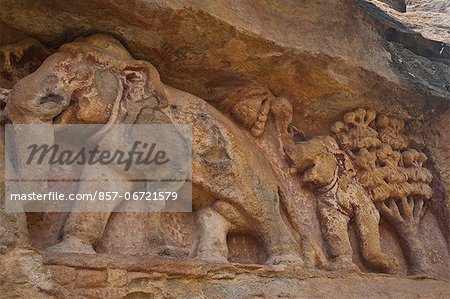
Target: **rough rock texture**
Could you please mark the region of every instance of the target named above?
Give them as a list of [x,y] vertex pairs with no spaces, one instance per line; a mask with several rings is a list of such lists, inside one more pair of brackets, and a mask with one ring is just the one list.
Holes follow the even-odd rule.
[[381,0],[380,2],[386,3],[388,5],[392,8],[402,13],[406,12],[406,4],[405,0]]
[[121,256],[120,263],[116,261],[117,257],[102,254],[95,257],[64,255],[44,255],[47,272],[50,277],[61,286],[38,293],[25,285],[31,279],[22,272],[22,263],[18,262],[9,266],[9,273],[16,276],[15,285],[1,284],[0,290],[6,298],[17,297],[29,298],[32,294],[36,298],[70,297],[75,296],[82,298],[261,298],[322,298],[351,296],[355,298],[372,297],[416,297],[419,293],[422,298],[445,298],[448,294],[447,284],[440,281],[414,277],[404,278],[365,274],[338,272],[311,271],[305,272],[300,269],[284,268],[276,268],[258,265],[206,265],[190,261],[176,261],[159,258],[137,258]]
[[[402,1],[333,0],[329,1],[171,1],[136,0],[132,1],[19,1],[1,0],[0,21],[0,91],[2,122],[23,123],[117,123],[131,121],[116,110],[122,101],[137,102],[126,107],[129,118],[148,107],[155,112],[134,123],[192,123],[194,128],[194,213],[165,213],[151,217],[116,212],[98,222],[89,215],[20,213],[8,214],[3,211],[4,197],[0,203],[0,291],[8,297],[170,298],[181,297],[219,298],[328,297],[449,297],[450,151],[449,107],[450,93],[449,5],[444,1],[406,1],[406,13]],[[160,236],[134,235],[150,227],[159,227]],[[53,85],[43,81],[51,73],[59,79]],[[48,106],[37,109],[35,99]],[[83,73],[82,80],[70,80]],[[130,237],[128,226],[136,228]]]

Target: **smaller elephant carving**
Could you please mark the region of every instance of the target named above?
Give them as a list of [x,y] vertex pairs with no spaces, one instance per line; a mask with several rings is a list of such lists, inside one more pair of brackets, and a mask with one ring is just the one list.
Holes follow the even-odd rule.
[[352,260],[352,249],[347,230],[350,220],[354,220],[359,238],[360,250],[367,264],[375,270],[387,273],[396,273],[398,266],[396,259],[391,255],[383,253],[380,245],[379,222],[380,217],[378,212],[364,188],[356,181],[352,163],[348,156],[340,150],[334,138],[327,136],[319,136],[308,140],[295,143],[285,144],[285,151],[290,161],[292,174],[301,174],[303,182],[311,187],[317,199],[317,206],[320,225],[331,256],[331,262],[328,267],[330,270],[351,269],[357,269]]

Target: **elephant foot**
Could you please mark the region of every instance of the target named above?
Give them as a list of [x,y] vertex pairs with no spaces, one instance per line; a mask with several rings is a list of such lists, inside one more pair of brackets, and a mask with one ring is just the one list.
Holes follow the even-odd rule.
[[92,245],[83,243],[83,241],[77,238],[66,238],[61,242],[59,243],[49,247],[46,250],[50,252],[72,253],[92,254],[96,254],[95,250],[93,249]]
[[197,211],[196,217],[199,236],[199,240],[197,246],[196,255],[195,259],[210,263],[228,263],[228,254],[227,235],[231,225],[222,215],[212,208],[208,207]]
[[399,265],[397,260],[394,256],[386,254],[380,253],[376,255],[367,259],[367,263],[374,268],[380,271],[381,272],[389,274],[396,274],[398,270]]
[[436,276],[432,274],[432,268],[429,266],[421,266],[419,267],[415,267],[410,270],[408,274],[413,276],[420,277],[425,277],[432,278]]
[[157,248],[157,254],[161,256],[166,256],[178,258],[186,258],[189,254],[189,250],[181,247],[169,245],[162,245]]
[[305,264],[303,260],[299,255],[293,254],[283,254],[281,255],[273,255],[267,260],[265,264],[268,265],[288,264],[294,264],[300,266],[304,266]]
[[325,269],[329,271],[343,271],[341,270],[348,271],[352,271],[359,272],[359,268],[353,262],[351,257],[347,256],[338,256],[329,262]]
[[229,263],[228,258],[222,255],[206,253],[207,252],[204,253],[200,253],[193,259],[195,260],[208,263],[213,263],[220,264]]

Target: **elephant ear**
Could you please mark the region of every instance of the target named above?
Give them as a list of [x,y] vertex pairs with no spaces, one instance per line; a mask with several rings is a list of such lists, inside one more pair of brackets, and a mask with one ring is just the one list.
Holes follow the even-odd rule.
[[110,117],[118,110],[119,105],[122,95],[122,83],[117,74],[112,69],[106,68],[94,68],[92,77],[79,82],[78,88],[73,93],[71,97],[72,103],[58,118],[59,123],[71,123],[75,122],[101,124],[106,123]]
[[[115,73],[109,69],[99,69],[94,72],[93,86],[97,91],[97,95],[107,107],[104,107],[108,110],[113,106],[116,99],[118,95],[121,90],[118,90],[123,86],[121,86],[119,77]],[[107,111],[110,113],[112,111]]]
[[124,87],[124,97],[126,97],[127,102],[133,102],[148,101],[149,106],[158,109],[165,108],[168,104],[168,102],[163,83],[161,81],[158,73],[154,66],[145,61],[134,61],[133,63],[129,64],[123,69],[124,79],[123,83]]

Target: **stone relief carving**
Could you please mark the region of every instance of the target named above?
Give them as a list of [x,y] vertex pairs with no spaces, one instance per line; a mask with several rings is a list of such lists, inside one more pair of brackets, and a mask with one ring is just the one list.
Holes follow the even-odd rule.
[[11,88],[18,80],[35,71],[50,54],[50,51],[38,41],[34,39],[26,39],[14,44],[7,45],[0,48],[0,86],[4,88]]
[[[224,114],[229,114],[232,119],[247,130],[255,139],[258,145],[259,149],[265,156],[278,176],[280,200],[289,222],[298,236],[299,247],[306,266],[325,268],[326,260],[322,249],[312,237],[309,232],[306,232],[302,226],[303,219],[299,219],[299,211],[300,207],[295,203],[295,196],[291,193],[294,193],[292,183],[289,179],[289,168],[285,160],[285,155],[283,147],[284,142],[289,142],[291,137],[290,126],[293,116],[293,108],[289,100],[283,97],[275,97],[268,88],[264,86],[250,84],[235,90],[219,104],[219,108]],[[288,176],[286,181],[284,175]],[[268,134],[263,134],[268,130]],[[275,151],[276,155],[272,155]]]
[[[227,238],[234,233],[247,233],[263,243],[267,264],[292,263],[296,265],[322,266],[327,262],[317,241],[304,232],[293,211],[300,208],[286,195],[300,174],[302,184],[314,194],[318,221],[330,258],[326,270],[358,269],[353,259],[353,250],[348,231],[349,224],[356,232],[361,255],[370,270],[392,274],[397,273],[399,266],[398,260],[380,245],[380,214],[397,232],[413,274],[428,273],[430,262],[419,236],[418,226],[427,202],[434,195],[431,186],[433,175],[426,167],[427,156],[419,150],[411,147],[404,133],[404,122],[396,118],[381,114],[372,109],[357,109],[348,113],[330,129],[334,136],[318,136],[305,140],[304,134],[292,126],[293,107],[286,98],[274,96],[267,87],[258,85],[247,86],[236,90],[216,109],[201,99],[163,84],[156,69],[149,62],[135,60],[117,40],[104,35],[94,35],[62,46],[51,55],[42,47],[43,56],[50,56],[35,70],[30,65],[27,76],[17,75],[12,89],[0,89],[0,102],[7,104],[1,122],[24,123],[100,123],[108,125],[118,123],[193,123],[193,166],[195,225],[196,237],[195,246],[188,251],[169,247],[161,232],[161,217],[158,212],[146,219],[133,216],[136,221],[143,221],[156,232],[149,237],[159,253],[179,250],[181,255],[212,263],[228,263],[229,253]],[[67,215],[49,213],[43,216],[53,237],[47,249],[60,252],[95,253],[111,217],[107,214],[83,213]],[[268,139],[273,138],[278,158],[269,157],[270,150],[263,139],[268,130]],[[291,179],[278,174],[281,159],[283,164],[280,168],[290,169]],[[5,234],[1,246],[12,246],[11,236]],[[288,221],[283,220],[281,203],[285,199]],[[303,249],[312,261],[302,261]],[[299,236],[296,243],[290,224]]]
[[[219,110],[225,113],[229,113],[234,120],[248,130],[255,137],[260,137],[264,132],[270,113],[275,116],[273,117],[279,132],[287,131],[287,127],[292,119],[292,105],[284,98],[274,96],[267,87],[259,85],[251,85],[238,88],[222,101],[219,106]],[[285,124],[285,128],[281,127]]]
[[382,114],[376,115],[375,111],[360,108],[354,111],[346,113],[343,118],[343,122],[337,122],[332,126],[331,130],[335,135],[342,149],[346,151],[356,164],[359,181],[370,192],[373,201],[383,217],[388,220],[397,232],[410,264],[410,270],[411,274],[426,273],[430,270],[430,262],[419,237],[418,229],[419,223],[424,212],[425,204],[433,195],[430,185],[433,178],[431,172],[424,167],[427,157],[424,153],[409,147],[408,139],[403,133],[405,126],[402,120]]
[[366,148],[379,146],[382,142],[377,138],[378,134],[369,124],[376,118],[376,112],[373,110],[358,109],[356,110],[345,114],[342,122],[338,121],[331,127],[331,131],[335,134],[340,143],[340,146],[345,150],[352,150],[356,148]]
[[231,109],[231,114],[235,120],[249,130],[253,136],[257,137],[262,135],[267,121],[271,103],[274,99],[273,95],[263,87],[251,86],[250,88],[238,90],[236,93],[228,98],[228,104],[239,100]]
[[[6,110],[11,123],[104,123],[108,124],[145,122],[150,123],[172,122],[193,124],[193,186],[194,208],[196,212],[198,235],[197,247],[193,255],[199,259],[216,262],[227,262],[227,235],[234,231],[245,231],[255,235],[262,241],[268,257],[267,264],[285,262],[301,262],[296,243],[280,216],[278,188],[274,174],[257,149],[245,141],[245,137],[237,127],[219,112],[202,100],[193,96],[163,85],[155,68],[147,62],[134,60],[118,41],[108,36],[95,35],[85,39],[80,39],[62,46],[53,54],[33,73],[20,80],[15,84],[8,97]],[[92,247],[97,244],[104,231],[109,215],[90,213],[70,214],[64,225],[62,242],[51,249],[67,252],[93,253]],[[158,226],[158,216],[154,217],[153,225]],[[150,112],[140,113],[150,107]],[[239,144],[240,151],[233,150]],[[262,117],[256,117],[261,122]]]
[[382,114],[377,117],[376,123],[376,127],[379,134],[379,138],[382,143],[390,145],[394,150],[400,150],[408,147],[408,142],[409,144],[407,137],[403,133],[405,126],[404,122],[402,120]]
[[345,153],[340,150],[335,140],[329,136],[319,136],[308,140],[284,145],[291,164],[292,174],[301,174],[303,182],[309,184],[312,188],[316,197],[319,221],[331,256],[330,270],[351,269],[356,267],[352,260],[352,249],[348,234],[348,227],[350,220],[354,221],[358,233],[360,250],[366,262],[375,270],[388,273],[397,273],[398,262],[392,255],[383,253],[381,249],[379,229],[379,214],[366,192],[354,177],[355,176],[353,164]]
[[[107,131],[117,123],[193,123],[194,153],[194,204],[192,213],[170,212],[170,203],[153,213],[120,212],[106,213],[5,213],[4,172],[0,171],[0,298],[366,298],[403,297],[450,298],[450,197],[450,79],[448,19],[448,0],[316,1],[246,1],[134,0],[59,1],[3,0],[0,12],[0,124],[4,129],[9,122],[102,123]],[[381,2],[409,4],[406,13],[397,12]],[[4,142],[0,142],[0,170],[3,160]],[[88,36],[103,32],[113,37]],[[19,100],[30,103],[15,106]]]
[[[286,162],[283,146],[284,142],[290,142],[291,134],[291,129],[290,125],[293,117],[293,108],[289,100],[283,97],[275,97],[266,87],[258,86],[248,89],[258,90],[267,97],[271,99],[270,104],[270,108],[264,128],[260,135],[255,136],[251,130],[250,132],[256,139],[259,148],[263,153],[277,174],[279,187],[280,200],[289,222],[298,236],[299,246],[306,266],[324,268],[326,264],[326,259],[323,251],[316,240],[312,237],[310,232],[307,232],[303,226],[305,219],[301,219],[299,210],[303,208],[296,203],[297,191],[295,189],[300,186],[291,180],[290,169]],[[239,98],[242,102],[247,100],[247,94],[243,93]],[[226,99],[225,103],[229,102]]]

